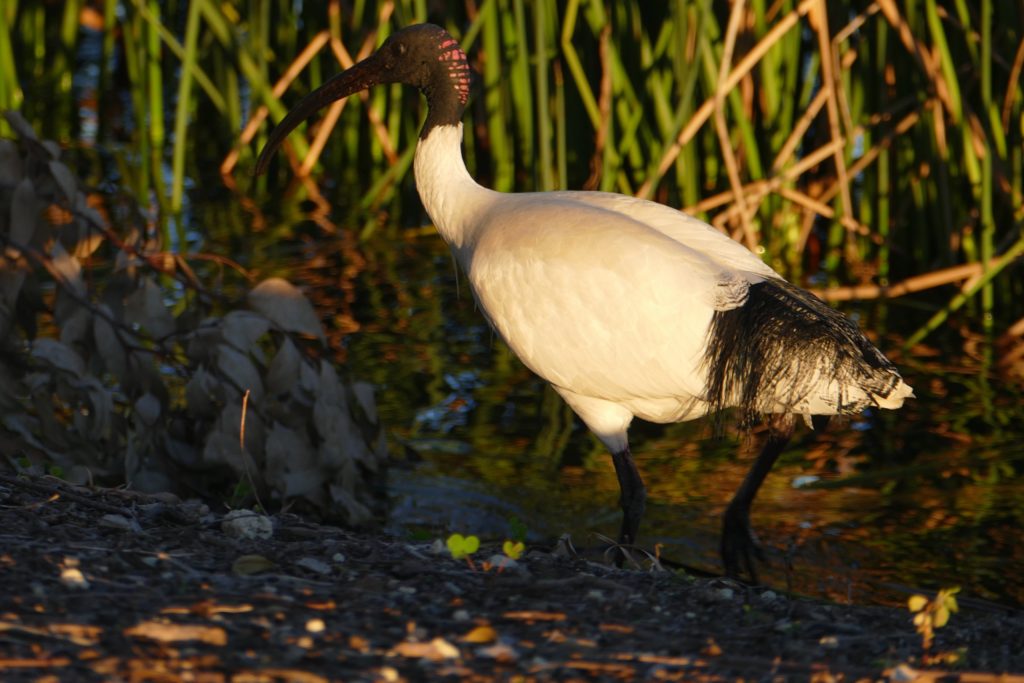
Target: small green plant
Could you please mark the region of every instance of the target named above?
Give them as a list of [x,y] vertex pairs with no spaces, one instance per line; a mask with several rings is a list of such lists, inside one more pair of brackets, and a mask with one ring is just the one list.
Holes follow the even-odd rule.
[[955,594],[959,592],[959,587],[939,590],[933,599],[929,600],[926,596],[918,594],[911,596],[908,601],[908,609],[915,614],[913,622],[917,631],[922,637],[922,646],[925,651],[930,649],[934,636],[934,630],[943,627],[948,621],[951,614],[958,611],[958,606]]
[[509,529],[511,540],[516,541],[525,541],[528,529],[526,523],[519,518],[513,515],[508,520]]
[[525,544],[521,541],[506,540],[503,544],[503,551],[506,556],[513,560],[518,560],[522,555],[525,549]]
[[480,543],[479,538],[472,535],[466,536],[456,533],[447,538],[446,545],[453,559],[459,560],[464,558],[472,567],[471,555],[479,549]]

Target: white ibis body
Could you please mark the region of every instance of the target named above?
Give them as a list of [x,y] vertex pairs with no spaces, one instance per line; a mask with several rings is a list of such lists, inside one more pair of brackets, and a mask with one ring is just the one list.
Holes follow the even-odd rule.
[[620,486],[623,522],[619,541],[628,545],[635,540],[645,501],[644,485],[628,448],[627,430],[634,417],[660,423],[689,420],[732,407],[739,408],[745,420],[765,419],[771,428],[767,443],[724,514],[721,551],[726,572],[736,576],[743,568],[756,580],[753,558],[760,553],[749,525],[749,509],[759,486],[791,435],[795,418],[858,413],[867,407],[897,408],[913,393],[892,364],[864,337],[855,324],[806,291],[792,285],[744,247],[703,222],[664,205],[616,194],[597,192],[498,193],[478,185],[467,171],[461,152],[463,114],[469,91],[469,65],[457,42],[440,27],[424,24],[397,31],[370,57],[339,74],[302,100],[274,130],[255,167],[261,173],[278,146],[297,124],[330,102],[380,83],[404,83],[419,88],[427,98],[428,111],[415,154],[415,179],[423,204],[467,276],[476,301],[490,324],[527,367],[551,384],[611,452]]

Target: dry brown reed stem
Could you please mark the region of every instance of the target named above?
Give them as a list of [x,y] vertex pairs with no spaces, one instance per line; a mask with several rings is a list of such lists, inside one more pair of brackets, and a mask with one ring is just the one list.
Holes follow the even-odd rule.
[[308,176],[317,162],[348,100],[346,98],[332,103],[320,123],[313,140],[310,144],[308,153],[299,167],[298,175],[302,177]]
[[[838,64],[843,71],[849,69],[859,56],[857,50],[851,50],[843,54],[840,60],[840,46],[866,23],[867,19],[879,11],[878,2],[873,2],[867,9],[852,20],[832,38],[830,47],[834,65]],[[845,88],[841,87],[841,83],[837,80],[836,92],[839,99],[841,113],[846,131],[852,130],[854,126]]]
[[[753,47],[735,67],[721,86],[724,90],[729,91],[758,63],[761,58],[819,0],[803,0],[797,8],[786,15]],[[646,179],[635,194],[640,197],[650,197],[655,183],[662,178],[675,161],[683,148],[711,116],[716,105],[713,97],[705,101],[693,115],[674,141],[664,152],[654,175]]]
[[[368,106],[370,96],[366,90],[357,94],[364,105],[367,117],[384,154],[391,165],[398,162],[398,156],[392,144],[386,127],[378,114],[372,107]],[[352,67],[355,62],[338,37],[331,37],[330,46],[336,58],[344,70]],[[376,31],[369,34],[357,54],[358,61],[364,59],[372,52],[376,42]],[[379,26],[386,23],[393,8],[393,3],[383,3]]]
[[[1024,318],[1021,318],[1007,329],[999,338],[999,343],[1007,343],[1017,337],[1024,336]],[[1020,350],[1024,351],[1024,346],[1022,346]]]
[[[912,128],[920,120],[920,112],[914,111],[909,113],[897,123],[893,130],[871,147],[865,151],[863,155],[854,162],[848,169],[851,176],[855,177],[859,174],[869,165],[875,161],[882,150],[890,147],[894,139]],[[821,201],[826,202],[831,201],[839,190],[838,182],[834,182],[825,189],[819,197]],[[925,102],[923,106],[927,107],[929,102],[935,101],[934,98]],[[854,132],[860,132],[860,128]]]
[[[790,181],[798,177],[810,168],[832,155],[835,146],[844,144],[843,140],[838,141],[832,140],[801,159],[791,167],[783,170],[771,178],[754,181],[740,187],[740,193],[759,194],[766,190],[776,190],[784,182]],[[728,190],[705,199],[693,205],[683,208],[687,213],[697,213],[704,212],[735,201],[735,190]]]
[[740,226],[747,248],[754,249],[757,245],[757,239],[753,232],[744,192],[724,113],[725,102],[728,92],[724,87],[730,69],[736,38],[745,8],[745,0],[736,0],[731,9],[719,71],[714,98],[714,122],[729,180],[739,210]]
[[827,97],[827,91],[821,88],[796,124],[777,154],[772,166],[774,172],[778,173],[791,158],[796,148],[802,140],[807,130],[824,105]]
[[893,298],[916,292],[963,281],[960,290],[967,290],[984,272],[1000,265],[1006,257],[995,257],[986,264],[976,262],[954,266],[910,277],[895,284],[886,286],[874,284],[869,284],[809,290],[824,300],[834,302],[839,301],[862,300],[881,298]]
[[[329,37],[327,31],[320,31],[292,62],[278,81],[273,85],[272,90],[273,95],[279,98],[286,90],[327,41]],[[239,137],[239,144],[232,149],[225,157],[220,166],[220,175],[227,175],[231,173],[237,163],[240,148],[250,143],[269,114],[269,110],[266,105],[259,105],[246,123]]]
[[[835,219],[835,210],[827,204],[798,190],[781,186],[776,192],[781,196],[796,204],[827,218]],[[878,244],[882,241],[881,237],[874,235],[868,227],[849,217],[844,216],[839,219],[840,223],[847,229],[863,236],[869,237]],[[802,251],[802,244],[798,246],[798,251]]]
[[[954,119],[956,110],[953,103],[949,88],[942,73],[937,55],[916,40],[910,27],[902,17],[893,0],[877,0],[879,7],[889,23],[897,32],[906,49],[914,56],[922,67],[926,75],[931,81],[942,106],[947,110]],[[941,114],[934,117],[938,119],[942,118]]]
[[[826,102],[831,137],[835,142],[843,139],[840,123],[838,100],[836,96],[838,70],[834,62],[828,30],[827,10],[824,0],[819,0],[808,16],[809,22],[817,34],[821,61],[821,87],[829,92]],[[839,184],[843,218],[854,216],[845,159],[845,144],[835,146],[833,157]]]
[[1020,81],[1022,69],[1024,66],[1024,39],[1022,39],[1018,46],[1011,70],[1005,95],[1001,115],[1002,126],[1004,130],[1008,129],[1010,124],[1009,120],[1011,107],[1016,96],[1020,91]]

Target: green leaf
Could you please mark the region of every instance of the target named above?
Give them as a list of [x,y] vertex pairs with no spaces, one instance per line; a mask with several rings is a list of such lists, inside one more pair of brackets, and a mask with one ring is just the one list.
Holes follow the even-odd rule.
[[509,557],[514,560],[518,560],[521,556],[525,548],[524,543],[521,541],[514,542],[510,540],[506,540],[503,545],[503,552]]
[[478,550],[480,545],[479,538],[475,536],[470,536],[464,537],[460,534],[453,534],[447,539],[446,544],[453,558],[457,560],[470,556]]

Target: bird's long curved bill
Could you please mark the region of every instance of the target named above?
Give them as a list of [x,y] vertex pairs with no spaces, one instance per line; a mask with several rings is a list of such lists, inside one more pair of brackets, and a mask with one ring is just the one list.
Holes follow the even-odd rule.
[[267,142],[260,154],[255,167],[255,174],[259,175],[265,172],[273,155],[291,131],[317,111],[336,101],[380,83],[380,71],[374,54],[363,61],[336,75],[301,100],[273,129]]

